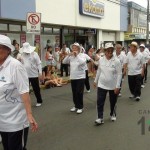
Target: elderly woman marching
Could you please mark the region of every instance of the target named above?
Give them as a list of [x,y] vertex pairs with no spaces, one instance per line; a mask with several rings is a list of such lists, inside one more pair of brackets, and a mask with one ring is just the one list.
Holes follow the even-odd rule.
[[79,44],[77,43],[75,43],[70,46],[72,50],[72,53],[69,53],[69,55],[65,57],[65,59],[63,61],[64,64],[70,64],[70,74],[71,84],[73,96],[74,107],[69,111],[73,112],[77,112],[75,113],[80,114],[83,112],[83,94],[84,90],[85,76],[86,60],[84,56],[85,55],[79,52],[81,52],[81,48]]
[[5,150],[26,150],[25,146],[26,144],[27,136],[29,125],[29,123],[31,123],[33,132],[37,130],[37,124],[32,115],[30,100],[29,93],[29,84],[27,74],[25,69],[21,63],[17,60],[11,57],[10,55],[13,50],[13,47],[10,40],[7,36],[1,35],[0,36],[0,134],[2,137],[2,142],[4,149]]
[[104,105],[106,97],[107,92],[109,92],[110,108],[110,117],[111,121],[116,121],[116,107],[117,97],[119,93],[120,86],[122,75],[122,69],[121,64],[119,60],[113,56],[113,52],[114,48],[112,44],[113,43],[106,43],[105,46],[105,56],[101,57],[100,61],[99,59],[99,64],[94,84],[95,88],[97,85],[97,103],[98,119],[95,120],[96,125],[99,125],[104,123],[103,114],[104,109]]

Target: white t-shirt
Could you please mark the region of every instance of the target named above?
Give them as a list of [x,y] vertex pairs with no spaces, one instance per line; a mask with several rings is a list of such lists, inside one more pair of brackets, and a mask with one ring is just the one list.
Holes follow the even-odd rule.
[[[91,59],[87,54],[83,53],[82,53],[84,58],[86,59],[86,61],[92,60]],[[88,70],[88,67],[86,62],[85,69],[86,70]]]
[[7,132],[12,132],[21,130],[25,127],[29,126],[29,122],[28,122],[25,108],[22,100],[20,95],[25,93],[28,92],[29,92],[29,83],[26,71],[22,64],[17,60],[13,58],[10,56],[8,56],[8,57],[5,61],[0,67],[0,131]]
[[109,61],[106,57],[107,56],[104,56],[99,59],[99,63],[97,72],[96,77],[94,82],[97,83],[97,86],[103,89],[110,90],[114,90],[116,88],[120,88],[120,85],[122,77],[122,69],[121,64],[119,60],[113,56]]
[[126,55],[125,55],[121,53],[119,53],[121,54],[117,56],[116,52],[113,53],[114,57],[118,58],[121,64],[122,68],[123,68],[124,63],[125,65],[126,59]]
[[134,55],[130,52],[132,51],[128,52],[126,61],[128,69],[128,75],[136,75],[141,74],[144,63],[145,63],[144,58],[141,52],[137,51],[135,55],[133,56]]
[[25,67],[26,70],[29,78],[36,77],[38,77],[40,73],[41,76],[42,74],[42,70],[41,61],[37,53],[36,52],[32,52],[31,54],[22,53],[22,60],[21,58],[24,67]]
[[76,56],[66,56],[63,61],[62,63],[66,64],[70,64],[70,78],[71,80],[76,79],[85,79],[85,75],[86,61],[84,54],[80,53],[75,57]]

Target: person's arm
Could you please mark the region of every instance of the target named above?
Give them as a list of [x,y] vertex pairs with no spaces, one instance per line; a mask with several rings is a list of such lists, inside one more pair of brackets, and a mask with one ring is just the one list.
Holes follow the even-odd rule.
[[41,61],[39,56],[35,51],[34,54],[37,66],[39,73],[39,79],[42,80],[42,66]]
[[38,126],[33,116],[32,115],[31,106],[29,92],[29,86],[28,77],[25,69],[21,63],[18,63],[17,66],[14,66],[16,67],[12,69],[14,69],[12,73],[12,80],[19,93],[24,104],[25,109],[26,111],[27,117],[31,125],[31,127],[32,131],[36,131],[38,128]]
[[27,117],[31,125],[31,129],[33,132],[37,130],[38,129],[38,125],[35,120],[32,114],[31,105],[30,97],[28,92],[26,93],[21,94],[21,98],[23,101],[26,111]]
[[98,68],[94,82],[94,86],[95,88],[98,84],[98,82],[100,75],[101,71],[100,66],[100,60],[98,63]]
[[70,58],[71,54],[70,56],[71,53],[65,57],[62,62],[64,64],[69,64],[70,62]]

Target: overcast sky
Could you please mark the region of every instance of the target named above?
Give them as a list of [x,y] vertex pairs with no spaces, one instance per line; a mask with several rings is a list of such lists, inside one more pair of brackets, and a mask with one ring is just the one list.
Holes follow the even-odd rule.
[[146,8],[147,6],[147,0],[129,0],[127,1],[132,1]]

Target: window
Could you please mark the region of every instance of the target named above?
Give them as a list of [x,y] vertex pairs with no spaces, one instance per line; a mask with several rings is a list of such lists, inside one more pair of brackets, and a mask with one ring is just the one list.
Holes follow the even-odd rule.
[[60,33],[60,29],[54,28],[53,29],[53,33],[55,34],[59,34]]
[[52,28],[48,28],[44,27],[44,33],[52,33]]
[[7,31],[7,24],[0,24],[0,30],[2,30]]
[[12,31],[21,31],[21,25],[13,25],[9,24],[9,30]]

